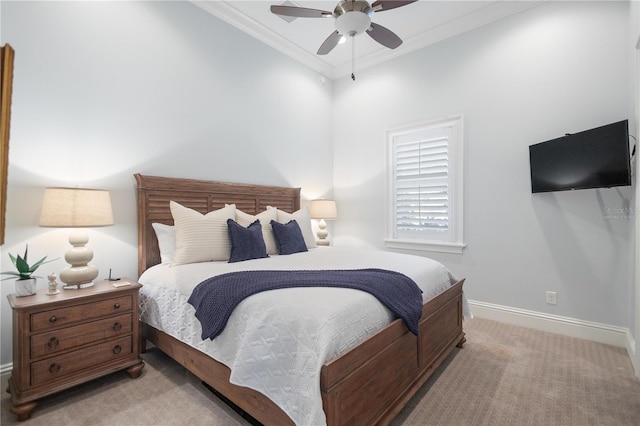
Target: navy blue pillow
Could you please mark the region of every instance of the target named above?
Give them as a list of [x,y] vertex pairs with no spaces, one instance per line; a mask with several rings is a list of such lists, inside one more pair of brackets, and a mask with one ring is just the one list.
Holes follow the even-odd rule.
[[266,246],[263,237],[261,224],[258,219],[246,228],[238,224],[232,219],[227,219],[229,237],[231,244],[231,251],[229,263],[238,262],[253,259],[264,258],[268,257],[266,250]]
[[278,251],[282,255],[286,255],[295,253],[308,251],[300,228],[297,222],[294,219],[284,225],[271,219],[271,223]]

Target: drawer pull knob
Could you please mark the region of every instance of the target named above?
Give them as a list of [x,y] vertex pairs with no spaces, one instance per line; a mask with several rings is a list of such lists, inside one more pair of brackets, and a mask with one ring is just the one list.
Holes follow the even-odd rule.
[[59,343],[59,340],[55,337],[51,337],[51,338],[47,344],[50,349],[53,349],[57,347]]
[[55,323],[57,320],[58,319],[54,316],[52,316],[49,320],[50,323]]
[[114,305],[114,309],[118,309],[120,308],[120,304],[119,303],[115,303]]
[[49,369],[50,373],[54,374],[59,372],[60,368],[59,364],[54,363],[50,365]]
[[118,354],[120,353],[122,349],[120,345],[116,345],[116,347],[115,345],[112,351],[114,354]]
[[121,330],[122,326],[119,322],[116,322],[113,326],[113,331],[117,331]]

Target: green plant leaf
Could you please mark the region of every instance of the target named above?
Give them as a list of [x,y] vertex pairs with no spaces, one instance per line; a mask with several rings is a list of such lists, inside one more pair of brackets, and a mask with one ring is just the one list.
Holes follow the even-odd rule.
[[40,266],[44,263],[48,263],[51,261],[47,262],[43,262],[46,260],[47,256],[45,256],[33,265],[31,267],[29,270],[29,272],[33,272]]
[[29,271],[29,266],[25,259],[21,258],[23,257],[18,256],[17,259],[16,263],[16,267],[20,273],[30,272]]
[[8,277],[2,279],[4,280],[12,278],[20,278],[21,276],[19,273],[15,272],[3,272],[0,274],[7,275],[11,275]]
[[9,254],[11,260],[18,272],[4,272],[1,274],[9,275],[13,277],[17,277],[22,280],[32,278],[32,274],[43,264],[51,262],[58,258],[46,261],[47,256],[44,257],[31,266],[30,267],[27,260],[28,250],[28,246],[27,244],[24,254],[24,258],[19,255],[15,256]]

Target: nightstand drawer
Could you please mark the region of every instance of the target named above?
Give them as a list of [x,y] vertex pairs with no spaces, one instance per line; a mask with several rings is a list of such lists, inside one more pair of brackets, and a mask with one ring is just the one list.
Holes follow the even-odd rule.
[[51,330],[63,327],[67,325],[82,321],[86,321],[122,312],[132,311],[132,298],[129,294],[128,296],[119,297],[81,305],[58,309],[37,313],[31,315],[31,331],[34,332]]
[[31,364],[31,376],[32,380],[31,385],[36,386],[63,378],[73,373],[93,367],[100,366],[124,357],[129,357],[132,353],[132,336],[130,335],[84,349],[53,357],[40,361]]
[[130,334],[132,331],[132,313],[127,314],[83,324],[69,327],[31,336],[31,357],[32,359],[78,347],[89,343],[106,340],[121,335]]

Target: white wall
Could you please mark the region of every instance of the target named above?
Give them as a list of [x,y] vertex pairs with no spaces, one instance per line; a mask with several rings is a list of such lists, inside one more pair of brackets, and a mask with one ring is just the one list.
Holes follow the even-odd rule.
[[[231,27],[188,2],[1,2],[1,44],[10,43],[16,50],[10,148],[6,241],[1,251],[1,271],[12,270],[8,253],[22,252],[28,242],[32,260],[45,255],[62,258],[40,270],[42,276],[64,268],[63,254],[68,248],[68,231],[37,227],[43,190],[48,186],[77,186],[110,189],[115,217],[115,226],[89,230],[95,263],[105,277],[111,267],[116,276],[137,276],[137,242],[134,173],[301,187],[305,199],[324,196],[332,187],[331,104],[331,81],[322,84],[317,73]],[[5,296],[13,291],[13,281],[1,283],[1,365],[11,363],[11,313]],[[45,288],[44,278],[38,285]]]
[[[628,28],[629,3],[623,2],[551,2],[358,73],[356,83],[346,77],[334,83],[334,194],[340,209],[340,218],[335,223],[335,244],[383,248],[385,234],[386,128],[461,113],[465,118],[465,238],[467,246],[463,254],[416,253],[436,258],[451,268],[458,277],[466,277],[465,292],[472,300],[621,327],[630,327],[630,295],[633,273],[633,241],[631,221],[627,214],[609,218],[605,211],[631,208],[631,187],[531,195],[528,156],[528,145],[627,118],[635,130],[635,120],[630,111]],[[554,306],[545,304],[545,290],[556,290],[558,303]]]
[[[640,275],[638,271],[640,249],[640,235],[637,231],[638,212],[640,212],[640,196],[637,184],[634,190],[634,202],[636,218],[634,230],[635,239],[634,254],[634,284],[631,288],[629,299],[630,310],[629,321],[631,330],[627,348],[637,376],[640,377],[640,353],[638,346],[640,339]],[[632,130],[638,139],[640,127],[640,2],[636,1],[630,2],[629,54],[630,58],[630,70],[632,99],[630,103],[630,110],[636,121],[636,127]],[[635,164],[636,178],[640,167],[640,163],[636,160]]]
[[[305,199],[330,195],[332,182],[341,218],[330,224],[336,244],[384,248],[386,131],[389,126],[463,113],[466,127],[465,228],[467,247],[463,255],[425,254],[445,262],[457,275],[467,277],[466,292],[470,299],[617,326],[633,328],[633,230],[627,217],[606,217],[604,209],[623,209],[634,205],[630,188],[535,195],[530,194],[527,145],[628,117],[635,130],[628,49],[629,5],[624,2],[552,2],[439,44],[357,73],[356,83],[347,78],[321,84],[316,73],[185,2],[1,2],[1,43],[11,43],[16,50],[6,241],[0,254],[1,270],[10,269],[7,253],[21,251],[28,242],[33,256],[63,257],[68,231],[36,227],[44,186],[76,185],[111,189],[116,225],[90,231],[95,263],[105,274],[111,266],[117,275],[136,276],[137,252],[133,172],[302,187]],[[10,314],[6,298],[14,286],[7,280],[1,286],[1,365],[11,363]],[[558,306],[544,304],[544,290],[558,291]],[[64,260],[43,267],[42,274],[64,267]]]

